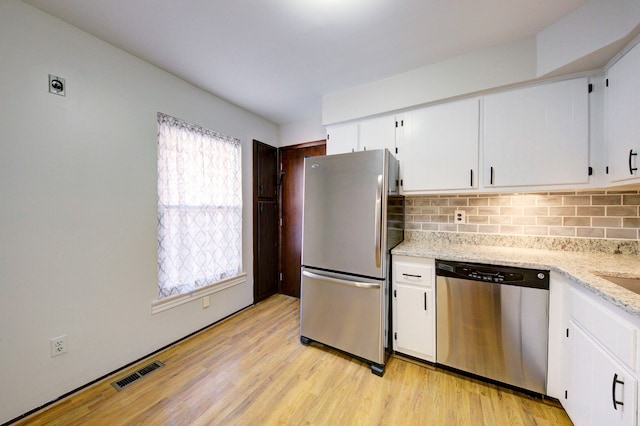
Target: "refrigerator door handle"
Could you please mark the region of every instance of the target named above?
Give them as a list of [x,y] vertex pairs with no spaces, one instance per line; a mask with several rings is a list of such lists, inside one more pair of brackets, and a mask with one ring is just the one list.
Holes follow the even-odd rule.
[[313,273],[307,271],[303,271],[302,274],[307,277],[331,282],[333,283],[355,287],[364,288],[380,288],[380,284],[376,283],[359,282],[355,281],[345,280],[340,279],[326,276]]
[[382,201],[382,191],[383,175],[379,174],[377,178],[376,194],[375,213],[375,238],[376,244],[375,249],[376,263],[376,267],[379,268],[381,267],[381,218],[382,213],[381,209]]

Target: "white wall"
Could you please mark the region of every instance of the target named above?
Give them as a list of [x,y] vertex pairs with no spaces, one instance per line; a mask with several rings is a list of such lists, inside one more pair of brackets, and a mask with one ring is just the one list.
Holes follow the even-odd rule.
[[566,71],[566,65],[591,57],[594,65],[598,67],[602,66],[629,41],[625,38],[631,34],[640,22],[640,3],[636,0],[592,0],[540,32],[536,35],[537,51],[537,73],[539,77],[557,70]]
[[[16,0],[2,0],[0,7],[0,257],[0,424],[157,349],[252,303],[252,292],[251,147],[253,138],[277,146],[278,129],[274,124],[234,106],[62,22]],[[212,295],[211,307],[203,310],[199,300],[151,316],[151,302],[155,299],[157,282],[156,227],[156,114],[157,110],[241,139],[243,150],[244,247],[243,254],[244,269],[248,274],[247,283]],[[49,355],[49,338],[68,334],[68,353],[53,359]],[[47,93],[49,73],[66,78],[67,97],[60,97]]]
[[640,2],[636,0],[592,0],[534,36],[516,42],[470,53],[408,72],[359,86],[327,94],[323,97],[322,124],[327,125],[413,108],[432,103],[529,82],[544,77],[555,77],[600,69],[636,35],[640,32]]
[[536,47],[535,38],[531,37],[511,44],[474,52],[395,76],[341,91],[327,94],[323,98],[322,123],[326,125],[413,107],[429,103],[485,90],[535,79],[536,75]]
[[326,131],[322,124],[322,118],[319,113],[317,116],[301,121],[280,125],[279,130],[280,147],[321,140],[326,139]]

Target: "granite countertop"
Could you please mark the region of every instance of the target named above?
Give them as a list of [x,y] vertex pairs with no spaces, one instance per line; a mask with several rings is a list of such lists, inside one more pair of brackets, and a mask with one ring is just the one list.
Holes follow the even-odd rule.
[[596,275],[595,273],[613,276],[636,278],[640,276],[640,257],[636,254],[614,254],[598,252],[563,251],[555,250],[452,243],[448,241],[434,241],[406,240],[392,250],[392,254],[419,257],[423,257],[446,260],[485,263],[528,268],[552,270],[565,276],[577,284],[609,301],[640,320],[640,295],[626,289]]

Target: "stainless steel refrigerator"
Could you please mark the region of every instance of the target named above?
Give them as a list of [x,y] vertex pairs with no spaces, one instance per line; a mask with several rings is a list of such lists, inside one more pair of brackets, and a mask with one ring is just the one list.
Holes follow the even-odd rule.
[[373,373],[381,376],[384,372],[389,342],[388,334],[390,262],[390,250],[404,239],[404,197],[399,195],[398,176],[398,162],[387,149],[305,158],[304,180],[301,297],[301,341],[306,344],[314,341],[333,347],[369,362]]

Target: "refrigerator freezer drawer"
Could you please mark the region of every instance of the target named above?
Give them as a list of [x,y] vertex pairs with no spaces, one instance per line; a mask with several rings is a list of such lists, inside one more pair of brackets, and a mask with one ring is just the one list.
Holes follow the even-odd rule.
[[383,298],[385,281],[379,281],[360,279],[355,280],[332,277],[303,269],[301,288],[301,336],[327,345],[380,365],[385,363],[384,337]]

